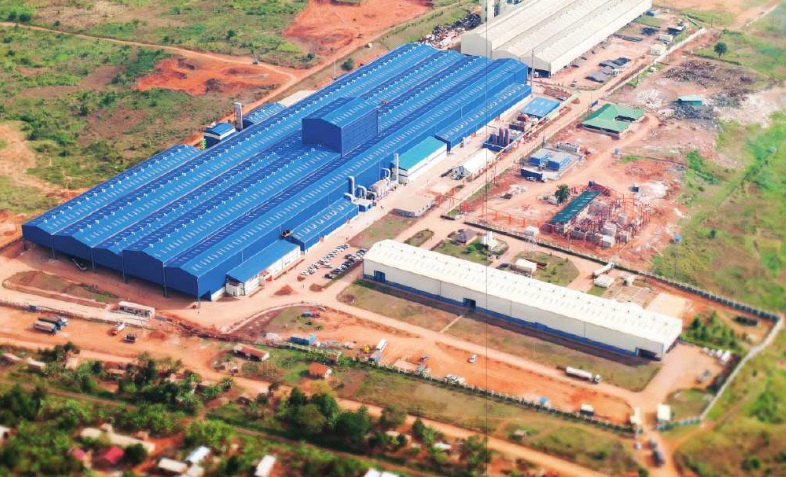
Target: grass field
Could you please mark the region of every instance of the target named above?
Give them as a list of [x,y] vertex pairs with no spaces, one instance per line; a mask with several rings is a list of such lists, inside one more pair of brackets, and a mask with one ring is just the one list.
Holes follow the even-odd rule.
[[122,46],[107,42],[14,28],[0,28],[0,96],[6,98],[2,104],[3,119],[21,121],[23,131],[36,155],[37,164],[28,173],[51,183],[70,189],[90,186],[115,174],[186,137],[227,110],[228,99],[212,94],[196,97],[183,93],[154,89],[142,93],[131,88],[136,77],[152,70],[156,61],[166,56],[159,52]]
[[408,239],[403,242],[406,244],[411,245],[416,247],[420,247],[422,245],[434,236],[434,232],[430,230],[426,229],[418,232]]
[[786,441],[780,437],[786,435],[786,404],[782,398],[786,393],[786,334],[781,332],[773,345],[752,359],[735,380],[710,414],[710,418],[715,421],[714,426],[688,440],[679,447],[675,455],[680,464],[691,469],[700,477],[786,476]]
[[665,22],[663,19],[647,15],[642,15],[636,19],[635,22],[643,25],[658,28],[662,26]]
[[377,405],[398,404],[417,415],[482,431],[486,429],[493,435],[507,439],[512,429],[525,428],[530,432],[526,445],[538,448],[548,453],[561,456],[600,471],[608,472],[613,475],[637,469],[636,464],[623,439],[613,434],[583,424],[570,422],[552,415],[539,413],[520,407],[489,400],[401,375],[370,369],[351,369],[336,378],[348,383],[338,390],[339,396],[356,399]]
[[415,223],[416,219],[399,216],[391,212],[375,222],[370,226],[355,236],[350,240],[350,244],[355,247],[369,248],[375,243],[382,240],[394,238]]
[[706,24],[713,27],[719,27],[726,26],[732,23],[734,19],[734,15],[730,12],[722,9],[714,10],[700,10],[689,9],[681,11],[684,15],[698,22]]
[[433,250],[437,252],[484,265],[489,265],[491,261],[486,253],[486,248],[480,244],[479,239],[468,245],[454,243],[448,240],[444,241],[435,248]]
[[562,286],[566,286],[579,276],[579,270],[569,259],[556,256],[542,252],[523,252],[515,258],[546,263],[549,265],[544,269],[538,268],[534,275],[536,279]]
[[612,359],[591,354],[568,345],[563,345],[538,337],[531,336],[499,326],[497,322],[487,323],[484,315],[468,314],[448,329],[446,333],[476,344],[487,345],[492,348],[554,367],[575,366],[600,374],[605,382],[636,391],[643,389],[661,367],[655,363],[631,365]]
[[230,2],[215,2],[208,0],[169,0],[161,2],[150,0],[115,0],[111,2],[99,0],[82,0],[70,2],[53,2],[42,0],[0,0],[0,18],[6,19],[14,12],[28,12],[33,14],[28,23],[61,30],[161,45],[173,45],[199,50],[233,54],[252,54],[266,61],[293,66],[307,66],[315,62],[316,57],[303,52],[298,46],[283,39],[283,31],[306,5],[308,0],[234,0]]
[[42,195],[40,190],[35,187],[16,184],[11,178],[4,176],[0,176],[0,210],[7,210],[16,213],[30,213],[47,209],[57,204],[55,199]]
[[716,166],[705,164],[699,173],[692,166],[687,173],[683,199],[693,209],[690,218],[683,223],[683,239],[680,245],[672,245],[652,263],[655,272],[694,284],[749,303],[772,310],[783,310],[786,306],[786,229],[783,225],[783,218],[786,214],[786,197],[783,193],[786,181],[786,114],[775,114],[772,125],[766,131],[757,125],[742,126],[735,124],[722,124],[718,147],[731,157],[736,157],[746,165],[738,170],[721,170]]
[[[783,33],[786,28],[786,4],[781,3],[775,10],[749,27],[743,32],[728,30],[722,32],[719,40],[727,44],[728,52],[719,59],[748,67],[768,77],[780,80],[786,79],[786,63],[782,60],[786,54],[786,37]],[[709,57],[718,58],[712,48],[699,50],[698,54]]]
[[365,281],[358,281],[348,287],[339,294],[339,299],[348,302],[354,306],[431,330],[440,331],[456,318],[455,314],[395,296],[390,289]]
[[700,389],[687,389],[678,391],[670,395],[665,403],[671,406],[673,418],[677,420],[699,416],[702,411],[707,407],[711,394]]

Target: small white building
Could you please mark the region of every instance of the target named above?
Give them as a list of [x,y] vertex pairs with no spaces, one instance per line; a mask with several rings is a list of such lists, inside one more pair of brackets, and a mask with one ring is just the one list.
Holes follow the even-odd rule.
[[157,470],[162,473],[174,475],[179,475],[184,473],[188,470],[188,465],[182,462],[175,460],[167,458],[163,458],[158,462]]
[[193,450],[184,460],[187,464],[200,464],[210,453],[210,449],[205,446],[200,446]]
[[261,459],[257,466],[255,470],[254,477],[268,477],[272,470],[276,462],[276,457],[269,455],[267,455]]
[[661,424],[671,422],[672,418],[672,414],[671,407],[665,404],[657,404],[656,417],[658,424]]
[[531,276],[537,271],[537,264],[528,260],[522,259],[517,259],[513,267],[515,270],[522,272]]

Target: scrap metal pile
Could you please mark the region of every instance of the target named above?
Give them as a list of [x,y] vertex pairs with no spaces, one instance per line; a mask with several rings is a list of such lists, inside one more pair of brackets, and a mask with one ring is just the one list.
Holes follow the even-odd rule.
[[478,14],[468,13],[466,16],[449,25],[438,25],[434,27],[432,33],[420,39],[420,43],[424,43],[437,48],[448,48],[459,38],[462,32],[475,28],[481,24],[481,19]]
[[681,82],[689,82],[694,83],[704,88],[721,88],[724,92],[717,94],[715,105],[738,106],[741,101],[752,92],[754,84],[759,78],[743,69],[738,67],[732,67],[704,60],[690,60],[665,72],[664,77],[670,79]]

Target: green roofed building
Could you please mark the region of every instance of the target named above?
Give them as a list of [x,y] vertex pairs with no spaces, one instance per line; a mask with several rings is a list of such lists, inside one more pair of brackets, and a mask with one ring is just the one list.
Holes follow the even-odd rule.
[[645,115],[643,110],[612,104],[606,104],[599,109],[591,114],[582,124],[586,128],[614,134],[622,134],[631,124]]
[[572,200],[550,220],[550,223],[560,226],[569,223],[578,216],[581,212],[585,210],[589,205],[600,193],[599,191],[591,190],[587,190]]

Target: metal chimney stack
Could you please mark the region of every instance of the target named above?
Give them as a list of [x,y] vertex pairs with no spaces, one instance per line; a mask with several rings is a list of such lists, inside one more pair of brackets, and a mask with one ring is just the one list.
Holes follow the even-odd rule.
[[242,104],[239,102],[234,102],[235,129],[238,131],[242,131],[243,127],[243,119]]

